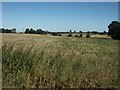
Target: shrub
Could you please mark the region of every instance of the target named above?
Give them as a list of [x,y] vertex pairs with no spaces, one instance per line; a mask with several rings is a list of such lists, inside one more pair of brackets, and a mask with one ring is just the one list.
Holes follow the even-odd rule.
[[83,35],[81,33],[79,37],[83,37]]
[[72,34],[67,35],[70,37],[72,37]]
[[88,34],[87,32],[86,37],[89,38],[90,36],[89,32]]
[[78,37],[78,35],[75,35],[75,37]]
[[104,35],[104,32],[99,32],[98,34],[100,35]]
[[89,38],[90,36],[90,31],[87,31],[86,37]]
[[58,33],[54,32],[51,34],[54,36],[58,36]]
[[58,36],[62,36],[61,32],[59,35],[58,33]]

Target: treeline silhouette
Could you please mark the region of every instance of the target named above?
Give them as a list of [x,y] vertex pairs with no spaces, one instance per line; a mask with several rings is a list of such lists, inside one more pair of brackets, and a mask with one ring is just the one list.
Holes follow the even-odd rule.
[[[34,34],[51,34],[55,36],[61,36],[61,34],[69,34],[81,33],[85,33],[87,32],[78,31],[80,32],[74,31],[72,33],[72,30],[64,32],[55,32],[45,31],[41,29],[34,30],[33,28],[28,29],[30,28],[26,28],[25,32],[21,32],[23,33]],[[10,29],[0,28],[0,32],[3,33],[17,33],[16,30],[16,28]],[[108,34],[107,33],[106,31],[102,32],[94,31],[89,32],[91,31],[86,31],[92,34],[102,34],[100,35],[104,34]],[[71,36],[72,35],[70,35],[70,36]]]
[[[34,30],[33,28],[28,29],[30,28],[26,28],[25,32],[21,32],[23,33],[30,34],[50,34],[54,36],[62,36],[62,34],[68,34],[69,37],[72,37],[72,34],[78,34],[80,35],[75,35],[75,37],[82,37],[85,32],[86,36],[86,37],[90,37],[91,34],[95,34],[96,36],[96,34],[103,35],[107,35],[113,38],[113,39],[117,39],[120,40],[120,22],[116,21],[112,21],[108,26],[108,32],[104,31],[103,32],[93,31],[89,32],[91,31],[84,32],[80,31],[79,32],[75,31],[72,32],[72,30],[70,30],[66,32],[55,32],[45,31],[41,29]],[[17,33],[16,30],[16,28],[10,29],[0,28],[0,32],[3,33]]]
[[47,31],[43,31],[45,30],[39,29],[35,30],[31,28],[29,29],[28,27],[25,32],[25,33],[34,34],[47,34],[49,32]]
[[[72,33],[72,30],[64,32],[55,32],[45,31],[41,29],[34,30],[33,28],[28,29],[30,28],[26,28],[25,32],[20,32],[22,33],[35,34],[51,34],[55,36],[61,36],[61,34],[69,34],[81,33],[85,33],[87,32],[78,31],[80,32],[74,31]],[[16,28],[10,29],[0,28],[0,32],[3,33],[17,33],[16,30]],[[105,30],[104,32],[92,31],[90,32],[91,31],[87,31],[89,32],[92,34],[107,34],[107,33]],[[72,35],[70,35],[70,36],[71,36]]]
[[16,28],[10,29],[0,28],[0,33],[16,33]]

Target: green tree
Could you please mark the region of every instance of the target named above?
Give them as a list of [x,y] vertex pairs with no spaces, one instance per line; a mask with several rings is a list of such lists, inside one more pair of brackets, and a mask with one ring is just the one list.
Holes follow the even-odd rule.
[[79,31],[79,33],[82,33],[82,31]]
[[58,36],[62,36],[62,33],[60,32],[58,32]]
[[79,37],[83,37],[83,36],[82,32]]
[[16,28],[12,28],[14,29],[11,29],[11,33],[16,33]]
[[114,39],[119,39],[120,41],[120,23],[117,21],[112,21],[108,26],[108,36],[110,36]]
[[30,29],[29,33],[34,34],[36,33],[35,29],[34,31],[33,28],[30,28]]
[[76,33],[76,30],[73,32]]
[[53,37],[54,36],[58,36],[58,33],[56,32],[52,32]]
[[83,37],[82,31],[79,31],[80,35],[79,37]]
[[42,32],[42,29],[37,29],[36,33],[38,34],[42,34],[43,30]]
[[4,33],[5,29],[4,28],[0,28],[0,33]]
[[69,35],[67,36],[72,37],[72,31],[70,29],[69,34]]
[[104,31],[103,33],[106,34],[108,32]]
[[25,32],[25,33],[29,33],[29,29],[27,28]]
[[89,38],[90,36],[90,31],[87,31],[86,37]]

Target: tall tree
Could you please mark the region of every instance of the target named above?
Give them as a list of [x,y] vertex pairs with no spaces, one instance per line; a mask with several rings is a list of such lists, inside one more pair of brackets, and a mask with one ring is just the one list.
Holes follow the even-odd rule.
[[108,26],[108,36],[110,36],[114,39],[119,39],[120,41],[120,23],[117,21],[112,21]]
[[25,33],[29,33],[29,29],[27,28],[25,32]]
[[69,34],[69,35],[67,36],[72,37],[72,31],[70,29]]
[[37,31],[33,30],[33,28],[30,28],[29,34],[30,33],[31,34],[35,34],[36,32]]
[[79,33],[82,33],[82,31],[79,31]]

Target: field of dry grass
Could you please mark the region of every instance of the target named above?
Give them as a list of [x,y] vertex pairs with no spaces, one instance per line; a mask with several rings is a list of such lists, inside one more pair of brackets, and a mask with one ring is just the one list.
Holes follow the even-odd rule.
[[[100,87],[107,88],[105,87],[111,88],[111,87],[115,88],[119,86],[117,85],[118,81],[118,40],[107,39],[89,38],[80,38],[76,37],[58,36],[42,35],[22,34],[3,34],[2,37],[2,66],[3,88],[21,88],[25,87],[26,88],[39,88],[64,87],[62,88],[68,87],[72,88],[79,87],[85,87],[83,88],[90,87],[96,88]],[[100,38],[102,37],[100,36],[96,36]],[[101,36],[104,37],[108,37],[106,36]]]

